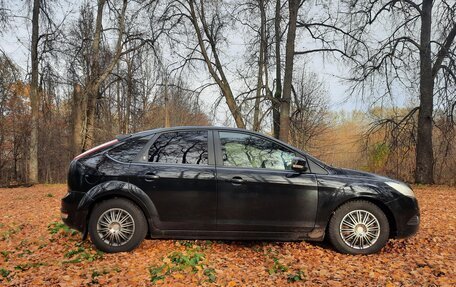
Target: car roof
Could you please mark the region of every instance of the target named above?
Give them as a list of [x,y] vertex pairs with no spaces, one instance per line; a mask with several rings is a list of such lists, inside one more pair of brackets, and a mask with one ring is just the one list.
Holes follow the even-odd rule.
[[176,126],[174,127],[162,128],[158,128],[142,131],[131,135],[134,136],[140,136],[171,131],[188,130],[220,130],[227,131],[244,132],[256,134],[261,136],[268,137],[272,139],[275,139],[269,136],[269,135],[245,129],[220,126]]
[[148,130],[149,132],[153,132],[179,130],[185,129],[186,130],[191,130],[195,129],[196,130],[203,129],[214,130],[218,130],[222,129],[224,130],[243,131],[247,131],[249,130],[238,128],[227,127],[221,126],[174,126],[176,127],[163,128],[159,128]]

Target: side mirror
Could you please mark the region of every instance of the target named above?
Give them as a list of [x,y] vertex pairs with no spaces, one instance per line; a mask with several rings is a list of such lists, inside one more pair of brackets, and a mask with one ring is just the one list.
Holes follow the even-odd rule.
[[302,173],[308,170],[307,162],[306,159],[300,158],[301,157],[296,157],[292,159],[292,170],[296,171],[297,172]]

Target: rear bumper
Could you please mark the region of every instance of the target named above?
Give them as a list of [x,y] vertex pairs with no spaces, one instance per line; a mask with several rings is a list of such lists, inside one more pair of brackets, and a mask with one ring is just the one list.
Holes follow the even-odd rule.
[[396,238],[404,238],[409,237],[414,235],[418,232],[419,228],[420,220],[420,212],[417,200],[414,198],[403,196],[386,204],[392,213],[395,219],[395,231],[391,237]]
[[84,197],[85,193],[81,192],[74,191],[70,191],[61,199],[61,217],[63,222],[70,227],[84,233],[86,227],[87,211],[85,210],[78,210],[78,206],[83,197]]

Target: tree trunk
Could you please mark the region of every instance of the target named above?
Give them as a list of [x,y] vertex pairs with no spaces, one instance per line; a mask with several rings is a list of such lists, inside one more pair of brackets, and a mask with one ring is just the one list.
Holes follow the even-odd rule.
[[99,65],[101,36],[102,30],[103,14],[104,6],[107,0],[98,0],[97,7],[97,12],[94,37],[92,43],[90,75],[86,89],[86,94],[87,102],[83,133],[82,152],[92,147],[94,143],[95,126],[95,113],[98,95],[99,85],[98,79],[100,74],[100,63]]
[[165,128],[169,128],[171,126],[170,121],[169,101],[168,88],[168,74],[166,74],[165,77],[165,81],[164,100],[164,116],[165,120],[164,125]]
[[272,102],[273,118],[273,135],[275,138],[279,138],[280,130],[280,105],[282,94],[281,68],[281,50],[280,52],[281,34],[280,24],[281,18],[281,0],[276,0],[275,15],[275,49],[276,71],[276,87],[274,95],[274,98]]
[[97,86],[89,88],[91,89],[86,92],[87,98],[86,113],[84,127],[84,134],[82,146],[82,151],[86,151],[94,146],[95,126],[95,119],[98,96],[99,91]]
[[290,127],[290,106],[291,102],[292,82],[293,71],[294,55],[295,48],[296,28],[297,17],[300,0],[289,0],[289,25],[287,35],[286,48],[285,63],[285,67],[284,82],[280,113],[280,128],[279,139],[285,142],[288,142]]
[[416,183],[427,184],[431,184],[434,182],[433,177],[433,168],[434,162],[432,136],[433,114],[433,99],[434,81],[432,73],[431,42],[430,43],[431,33],[431,24],[432,0],[425,0],[423,3],[421,22],[420,53],[420,107],[418,115],[418,126],[416,152],[416,164],[415,179]]
[[265,40],[266,34],[266,17],[264,4],[264,0],[259,0],[260,18],[260,42],[259,49],[258,68],[257,85],[256,96],[254,106],[254,110],[253,131],[259,131],[261,126],[260,116],[260,112],[261,94],[263,87],[263,75],[264,73],[263,69],[265,62],[265,52],[266,38]]
[[133,66],[133,59],[128,57],[127,62],[127,95],[125,111],[125,117],[124,128],[123,133],[128,134],[126,133],[130,133],[130,128],[131,108],[133,93],[133,84],[134,86],[133,79],[133,70],[132,64]]
[[[120,133],[124,132],[122,131],[123,123],[123,112],[122,108],[121,89],[121,81],[119,80],[117,81],[116,82],[116,102],[118,128],[118,132]],[[119,65],[117,65],[117,74],[120,74]]]
[[31,124],[30,147],[29,169],[28,176],[28,181],[33,184],[38,182],[38,145],[39,111],[39,102],[38,79],[39,76],[38,71],[38,51],[39,29],[40,0],[34,0],[33,8],[32,25],[31,59],[31,88],[30,92],[31,110]]
[[75,156],[81,153],[82,136],[83,120],[82,111],[83,113],[83,100],[81,88],[80,84],[74,84],[73,96],[72,101],[72,112],[71,116],[72,128],[72,156]]

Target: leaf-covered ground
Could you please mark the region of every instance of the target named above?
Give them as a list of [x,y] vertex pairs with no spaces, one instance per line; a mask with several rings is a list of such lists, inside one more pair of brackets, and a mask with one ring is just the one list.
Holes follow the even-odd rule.
[[90,241],[81,242],[80,235],[62,225],[59,216],[60,199],[67,188],[63,185],[40,185],[30,188],[0,189],[1,206],[0,221],[0,286],[155,286],[369,286],[456,286],[456,229],[456,188],[442,187],[415,187],[420,204],[422,216],[421,228],[417,236],[404,240],[391,240],[381,253],[367,256],[353,256],[338,254],[328,245],[304,242],[280,243],[270,242],[194,241],[159,240],[147,240],[137,249],[131,253],[105,254],[98,252],[91,246]]

